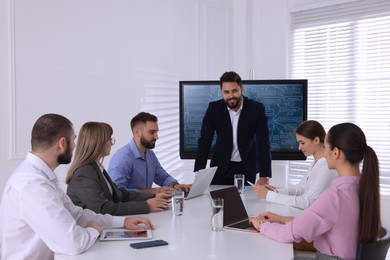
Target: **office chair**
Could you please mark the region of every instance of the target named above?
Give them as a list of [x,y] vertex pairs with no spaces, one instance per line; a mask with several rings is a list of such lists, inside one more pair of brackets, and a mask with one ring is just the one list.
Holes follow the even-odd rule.
[[382,227],[382,229],[384,232],[384,236],[378,239],[377,241],[368,243],[360,243],[358,246],[356,258],[358,260],[385,260],[390,244],[390,231]]

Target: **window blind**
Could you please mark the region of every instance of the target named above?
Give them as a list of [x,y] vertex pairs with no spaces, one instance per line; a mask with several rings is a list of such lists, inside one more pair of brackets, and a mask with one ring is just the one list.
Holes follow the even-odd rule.
[[[377,153],[380,163],[380,170],[381,194],[389,196],[390,192],[390,0],[362,0],[348,3],[291,13],[291,38],[290,77],[295,78],[308,78],[308,119],[314,119],[322,123],[327,131],[333,125],[344,122],[353,122],[362,128],[366,135],[367,142]],[[311,161],[302,162],[290,162],[290,173],[289,184],[294,184],[301,178]]]

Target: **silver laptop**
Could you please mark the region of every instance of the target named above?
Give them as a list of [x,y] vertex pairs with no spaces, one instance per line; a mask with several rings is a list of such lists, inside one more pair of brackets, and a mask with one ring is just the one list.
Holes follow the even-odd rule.
[[196,174],[195,179],[189,192],[185,194],[185,199],[189,199],[197,197],[203,195],[206,191],[208,187],[209,187],[217,169],[217,166],[209,168],[200,170],[199,171],[194,174]]

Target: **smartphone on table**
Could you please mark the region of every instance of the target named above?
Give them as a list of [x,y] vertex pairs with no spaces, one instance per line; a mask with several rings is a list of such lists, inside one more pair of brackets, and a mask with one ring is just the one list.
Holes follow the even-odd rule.
[[151,247],[162,246],[167,245],[169,244],[165,241],[163,240],[151,240],[153,241],[140,242],[134,243],[130,243],[130,247],[134,248],[135,249],[139,249]]

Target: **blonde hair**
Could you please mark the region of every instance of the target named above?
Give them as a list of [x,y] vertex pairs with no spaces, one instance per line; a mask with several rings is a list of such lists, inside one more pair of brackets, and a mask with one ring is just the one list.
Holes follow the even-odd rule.
[[100,155],[105,144],[111,137],[113,133],[113,129],[109,124],[101,122],[87,122],[81,127],[77,141],[77,144],[73,161],[68,171],[66,179],[66,184],[68,184],[72,178],[76,170],[81,166],[89,164],[96,161],[96,160]]

